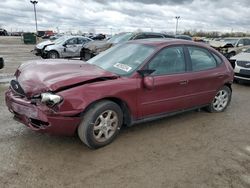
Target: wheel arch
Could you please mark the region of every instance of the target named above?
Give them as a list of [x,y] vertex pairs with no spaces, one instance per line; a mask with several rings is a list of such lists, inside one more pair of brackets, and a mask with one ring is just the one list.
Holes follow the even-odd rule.
[[99,99],[89,104],[80,115],[81,116],[83,116],[85,113],[87,111],[94,105],[97,103],[98,103],[105,100],[114,102],[115,103],[120,107],[123,113],[123,124],[127,126],[129,126],[132,122],[132,118],[131,111],[127,103],[123,100],[119,98],[115,97],[108,97],[100,99]]
[[227,82],[227,83],[224,84],[224,86],[227,86],[232,92],[232,83]]
[[52,52],[56,52],[57,53],[59,58],[60,58],[60,54],[57,50],[53,49],[51,51],[50,49],[48,53]]

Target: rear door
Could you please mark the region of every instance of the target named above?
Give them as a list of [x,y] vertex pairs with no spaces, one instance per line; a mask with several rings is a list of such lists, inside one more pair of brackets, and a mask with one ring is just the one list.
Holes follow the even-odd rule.
[[186,49],[189,56],[189,61],[192,71],[192,77],[189,78],[189,89],[187,95],[192,96],[190,100],[189,99],[190,105],[198,106],[210,103],[219,88],[223,85],[223,81],[225,78],[225,68],[223,63],[222,65],[222,60],[215,54],[204,48],[195,46],[187,46]]

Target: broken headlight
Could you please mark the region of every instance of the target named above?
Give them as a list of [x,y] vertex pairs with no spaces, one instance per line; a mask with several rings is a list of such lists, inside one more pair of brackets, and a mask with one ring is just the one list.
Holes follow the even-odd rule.
[[63,99],[61,96],[50,93],[42,93],[41,96],[41,102],[49,106],[53,106],[60,103]]

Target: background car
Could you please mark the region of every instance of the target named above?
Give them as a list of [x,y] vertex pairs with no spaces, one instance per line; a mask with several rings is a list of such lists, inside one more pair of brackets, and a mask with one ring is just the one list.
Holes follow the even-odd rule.
[[136,40],[117,45],[109,49],[86,62],[80,61],[57,60],[37,61],[21,65],[16,72],[16,79],[11,81],[11,86],[6,93],[6,105],[14,115],[16,120],[26,125],[35,131],[64,135],[74,135],[77,131],[81,141],[91,148],[102,147],[112,142],[118,134],[123,125],[130,126],[134,124],[152,120],[199,108],[205,107],[209,112],[221,112],[225,110],[231,101],[231,85],[233,81],[233,70],[228,60],[215,50],[202,44],[184,40],[152,40]]
[[237,55],[230,58],[230,61],[234,69],[234,77],[235,81],[241,81],[250,82],[250,48],[249,48],[238,54]]
[[192,41],[192,37],[187,35],[175,35],[175,38],[178,39],[188,40]]
[[43,55],[44,58],[54,58],[52,59],[59,58],[65,58],[80,57],[80,52],[82,48],[83,44],[90,42],[92,39],[86,37],[80,36],[64,36],[66,37],[61,37],[57,40],[55,40],[53,44],[48,45],[44,48]]
[[224,38],[219,41],[210,41],[210,45],[219,51],[226,57],[229,59],[233,56],[234,56],[239,53],[243,50],[249,48],[250,48],[250,38],[244,37],[246,38],[233,37],[231,38]]
[[97,41],[89,42],[88,44],[84,45],[82,49],[81,50],[81,59],[83,60],[87,60],[95,56],[101,52],[106,50],[112,46],[131,40],[143,39],[152,38],[175,38],[175,36],[170,35],[162,33],[148,32],[135,32],[137,33],[130,32],[126,32],[124,33],[120,33],[113,36],[113,37],[106,41]]

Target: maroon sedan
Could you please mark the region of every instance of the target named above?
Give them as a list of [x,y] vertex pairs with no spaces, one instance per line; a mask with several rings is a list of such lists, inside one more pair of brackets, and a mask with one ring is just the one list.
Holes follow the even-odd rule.
[[205,45],[182,40],[155,40],[141,40],[128,42],[114,47],[106,51],[86,62],[65,60],[47,60],[31,62],[21,65],[15,73],[16,79],[11,81],[10,87],[6,93],[6,103],[9,109],[13,113],[16,120],[39,132],[64,135],[73,135],[76,131],[81,139],[89,148],[98,148],[109,144],[118,134],[122,125],[129,126],[136,123],[157,119],[185,111],[204,107],[211,112],[223,112],[230,102],[232,90],[231,85],[233,81],[233,71],[229,62],[223,56],[213,49]]

